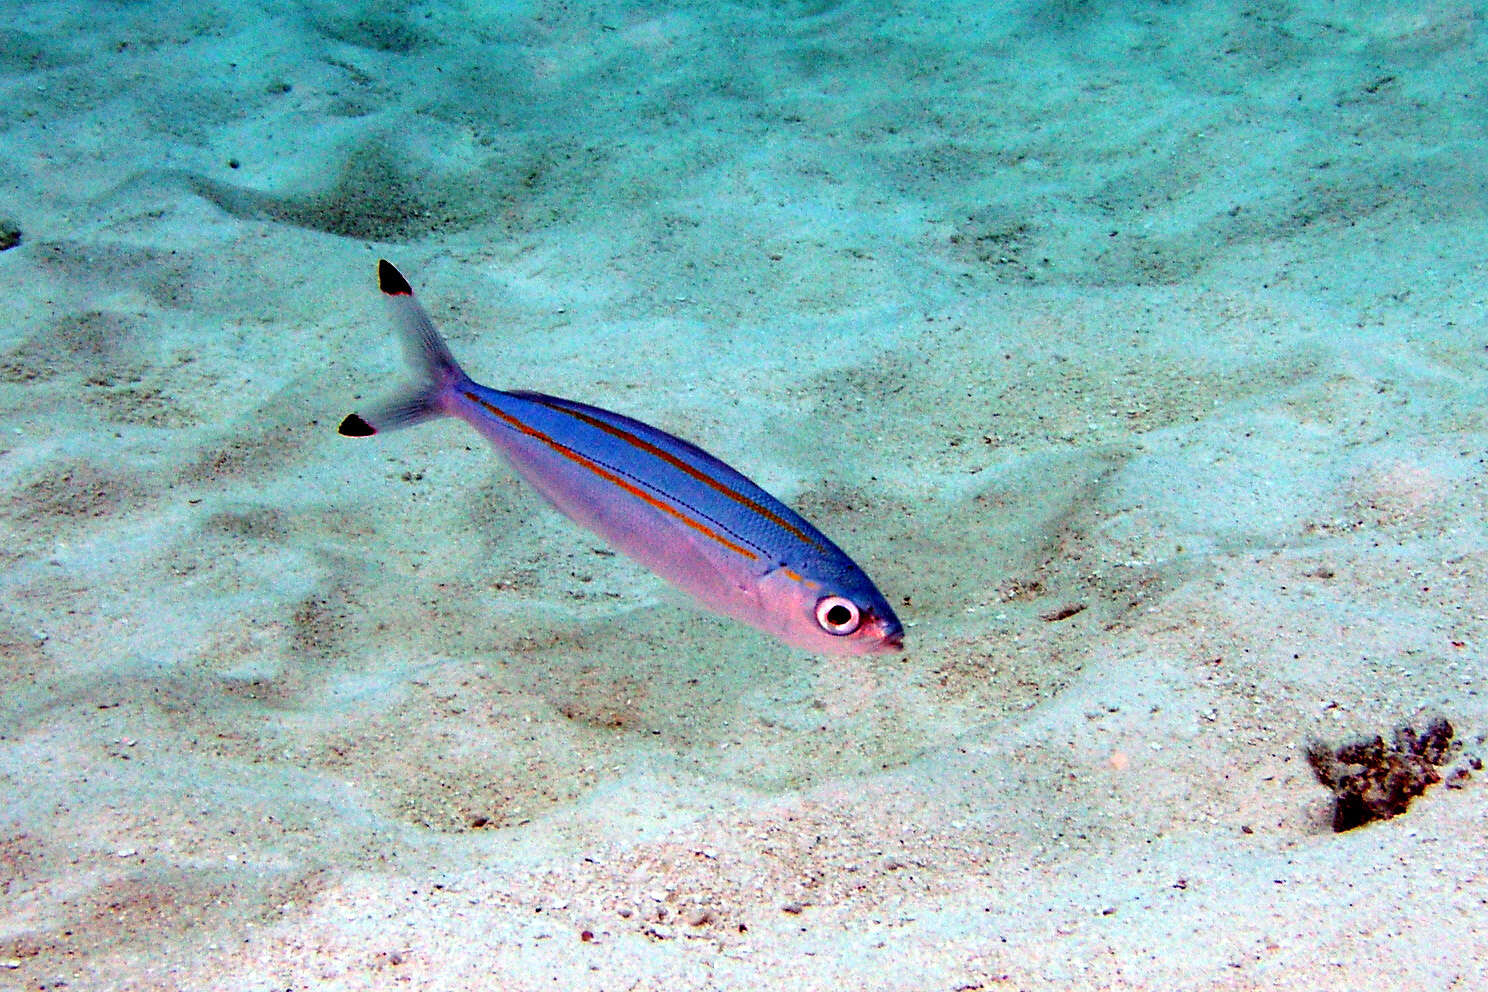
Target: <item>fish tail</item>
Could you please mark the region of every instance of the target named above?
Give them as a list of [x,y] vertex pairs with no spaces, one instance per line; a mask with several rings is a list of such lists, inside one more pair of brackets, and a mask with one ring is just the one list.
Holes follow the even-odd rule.
[[456,361],[426,310],[417,300],[407,280],[391,263],[381,259],[378,264],[379,286],[388,302],[390,311],[403,339],[409,360],[422,374],[423,382],[411,391],[365,414],[353,413],[344,418],[337,430],[344,436],[362,437],[410,426],[448,414],[446,399],[460,383],[469,382],[468,377]]

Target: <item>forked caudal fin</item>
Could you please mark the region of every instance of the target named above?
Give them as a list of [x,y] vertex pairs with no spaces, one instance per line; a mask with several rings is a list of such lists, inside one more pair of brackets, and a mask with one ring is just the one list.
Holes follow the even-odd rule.
[[404,341],[409,361],[419,369],[425,381],[419,387],[365,414],[353,413],[343,419],[337,431],[344,436],[361,437],[409,426],[444,415],[443,399],[452,385],[467,379],[425,310],[415,297],[408,281],[391,263],[380,259],[378,266],[379,286],[388,302],[389,309]]

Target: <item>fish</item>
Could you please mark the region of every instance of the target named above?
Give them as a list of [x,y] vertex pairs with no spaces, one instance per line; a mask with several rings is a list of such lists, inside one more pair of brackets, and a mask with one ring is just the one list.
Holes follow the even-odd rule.
[[421,382],[378,408],[345,416],[338,433],[357,439],[443,417],[458,417],[479,431],[530,486],[557,510],[715,612],[750,625],[795,648],[823,655],[856,655],[903,650],[903,627],[888,601],[862,569],[809,521],[727,464],[693,444],[633,418],[598,407],[534,391],[493,389],[471,379],[457,361],[402,273],[386,260],[378,261],[378,284]]

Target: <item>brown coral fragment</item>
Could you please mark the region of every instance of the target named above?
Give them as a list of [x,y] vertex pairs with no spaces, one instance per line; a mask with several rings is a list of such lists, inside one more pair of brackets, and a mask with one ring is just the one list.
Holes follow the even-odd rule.
[[1334,832],[1343,832],[1376,820],[1389,819],[1405,811],[1411,801],[1442,779],[1437,768],[1447,762],[1455,730],[1449,721],[1438,717],[1419,735],[1408,725],[1398,726],[1389,745],[1379,736],[1333,748],[1319,741],[1308,742],[1307,758],[1319,781],[1333,791],[1335,797],[1333,825]]

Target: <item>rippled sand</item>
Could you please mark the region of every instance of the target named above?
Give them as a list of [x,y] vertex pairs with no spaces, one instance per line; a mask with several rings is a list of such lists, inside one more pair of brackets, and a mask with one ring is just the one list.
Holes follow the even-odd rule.
[[[5,4],[1,7],[0,336],[0,985],[22,989],[741,989],[1468,989],[1488,986],[1483,775],[1488,584],[1485,41],[1481,7],[1066,5],[795,3],[719,6],[336,4]],[[460,423],[359,442],[335,435],[339,417],[406,375],[372,277],[379,256],[404,269],[475,377],[617,408],[702,443],[799,508],[864,564],[909,623],[904,656],[817,660],[704,614],[546,508]],[[1444,777],[1401,816],[1339,835],[1305,752],[1437,718],[1456,730]]]

